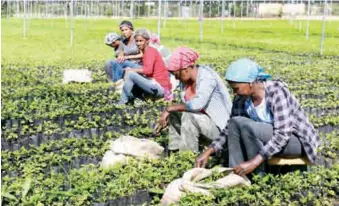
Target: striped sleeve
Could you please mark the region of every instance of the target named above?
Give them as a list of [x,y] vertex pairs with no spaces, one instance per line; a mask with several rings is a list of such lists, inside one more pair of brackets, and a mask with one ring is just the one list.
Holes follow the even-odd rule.
[[271,109],[273,116],[274,121],[273,124],[273,136],[271,140],[267,142],[267,143],[258,153],[265,159],[269,158],[275,154],[281,151],[282,149],[287,143],[292,134],[293,130],[293,125],[292,104],[292,98],[290,92],[284,87],[279,87],[274,93],[272,100],[272,105]]

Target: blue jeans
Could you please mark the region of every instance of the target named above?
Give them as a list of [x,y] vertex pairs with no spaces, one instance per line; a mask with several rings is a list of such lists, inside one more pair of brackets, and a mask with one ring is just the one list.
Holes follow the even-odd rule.
[[[125,81],[123,87],[123,88],[120,99],[120,104],[126,104],[129,100],[133,100],[134,99],[136,95],[140,95],[140,93],[144,93],[152,95],[154,97],[163,97],[164,95],[164,88],[163,88],[157,83],[153,80],[147,78],[135,72],[128,72],[125,77]],[[136,86],[137,88],[137,94],[135,94],[131,91],[135,89]]]
[[125,62],[119,63],[115,60],[113,60],[112,62],[111,60],[112,77],[112,81],[115,82],[123,78],[124,73],[124,69],[128,67],[131,68],[141,68],[141,65],[134,63],[131,61],[127,60],[123,61]]

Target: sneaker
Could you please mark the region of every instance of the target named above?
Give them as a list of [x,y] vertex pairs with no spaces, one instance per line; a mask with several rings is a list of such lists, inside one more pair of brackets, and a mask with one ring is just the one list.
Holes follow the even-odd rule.
[[121,94],[123,89],[123,81],[122,79],[122,83],[121,83],[117,85],[118,82],[115,83],[115,89],[118,94]]
[[115,86],[118,87],[122,85],[123,85],[124,81],[125,80],[121,79],[115,82]]
[[125,101],[121,100],[116,104],[119,105],[125,105],[129,102],[127,101]]

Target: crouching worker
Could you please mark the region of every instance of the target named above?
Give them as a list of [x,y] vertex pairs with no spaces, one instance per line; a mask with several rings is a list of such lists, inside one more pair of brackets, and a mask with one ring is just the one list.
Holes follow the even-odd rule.
[[134,100],[136,96],[140,96],[140,93],[145,93],[154,97],[160,98],[163,97],[167,100],[170,100],[171,96],[171,85],[169,77],[169,73],[166,68],[164,62],[160,53],[156,49],[149,46],[150,34],[146,29],[140,29],[135,32],[135,40],[138,47],[143,54],[143,66],[138,68],[126,68],[125,71],[126,73],[124,79],[125,80],[119,103],[120,104],[125,104],[129,102]]
[[185,94],[182,100],[185,103],[170,106],[166,108],[161,115],[157,126],[155,130],[156,134],[168,125],[169,127],[169,150],[190,150],[194,152],[199,152],[199,137],[201,137],[201,142],[206,140],[210,142],[219,136],[220,130],[225,127],[231,112],[232,104],[230,100],[229,94],[227,89],[217,73],[208,66],[197,66],[195,63],[199,56],[196,52],[188,48],[182,47],[175,50],[169,60],[168,70],[182,83],[185,85]]
[[210,147],[197,158],[196,163],[196,167],[204,167],[206,164],[211,154],[221,149],[224,143],[227,143],[229,154],[229,166],[234,168],[235,173],[242,175],[246,175],[250,173],[261,174],[265,172],[263,162],[275,155],[296,157],[306,155],[310,162],[314,163],[316,158],[316,150],[320,142],[320,140],[313,126],[309,121],[304,111],[297,100],[291,93],[284,82],[269,80],[270,76],[264,73],[262,68],[254,62],[248,59],[239,59],[231,64],[226,73],[226,79],[232,88],[235,94],[245,100],[237,103],[233,103],[233,109],[232,114],[240,115],[231,118],[227,126],[216,140],[212,143]]

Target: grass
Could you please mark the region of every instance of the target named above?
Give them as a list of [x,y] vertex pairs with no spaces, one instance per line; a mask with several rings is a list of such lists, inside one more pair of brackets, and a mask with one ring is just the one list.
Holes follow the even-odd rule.
[[[12,63],[25,65],[29,64],[46,65],[65,65],[72,66],[82,63],[87,63],[93,61],[104,61],[113,57],[112,50],[108,47],[104,45],[104,36],[109,32],[113,31],[118,32],[118,24],[123,19],[76,19],[74,23],[74,45],[70,46],[70,19],[29,19],[27,26],[27,37],[23,39],[23,20],[14,18],[2,19],[2,64]],[[233,28],[233,20],[224,20],[224,33],[221,32],[221,26],[222,22],[219,20],[208,20],[204,21],[204,34],[203,45],[199,41],[199,22],[191,20],[167,20],[166,24],[166,28],[162,27],[161,34],[163,44],[171,48],[186,45],[195,48],[203,55],[214,56],[227,55],[227,50],[234,50],[239,47],[257,50],[262,49],[268,51],[281,52],[285,52],[293,54],[319,54],[321,31],[321,21],[310,21],[310,40],[305,40],[305,28],[306,22],[302,21],[303,31],[298,30],[299,23],[297,20],[292,25],[288,20],[242,21],[234,21],[235,28]],[[338,21],[329,21],[326,25],[325,54],[339,56],[339,40]],[[133,21],[135,28],[149,28],[153,33],[157,31],[157,20],[137,19]],[[216,48],[217,52],[210,52]]]

